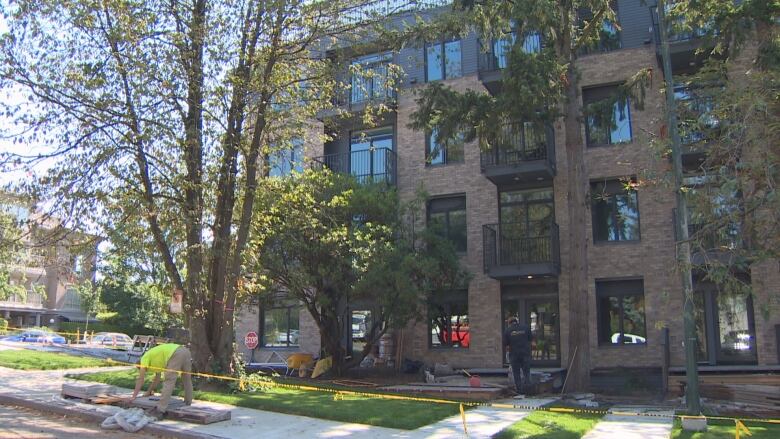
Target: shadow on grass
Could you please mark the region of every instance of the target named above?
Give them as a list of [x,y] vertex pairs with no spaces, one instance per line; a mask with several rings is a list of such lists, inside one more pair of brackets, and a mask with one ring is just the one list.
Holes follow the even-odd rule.
[[[250,393],[229,393],[229,391],[194,391],[194,399],[222,403],[242,407],[331,420],[410,430],[430,424],[458,413],[459,407],[455,404],[436,404],[414,401],[385,400],[360,396],[344,396],[343,399],[334,400],[334,393],[322,391],[309,391],[279,388],[271,388],[267,390]],[[74,375],[69,375],[70,378],[104,383],[130,389],[134,388],[137,371],[116,371]],[[147,375],[144,390],[148,388],[152,376]],[[182,387],[178,381],[175,393],[179,396]]]

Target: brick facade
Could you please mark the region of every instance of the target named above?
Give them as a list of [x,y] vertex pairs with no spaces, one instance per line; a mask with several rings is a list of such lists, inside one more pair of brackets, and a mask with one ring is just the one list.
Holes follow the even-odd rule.
[[[587,214],[588,301],[578,310],[569,310],[567,270],[570,264],[566,241],[568,235],[566,163],[562,120],[555,124],[557,174],[553,180],[555,219],[560,228],[561,273],[557,278],[561,367],[567,367],[570,357],[567,340],[569,315],[573,312],[588,312],[590,323],[590,368],[635,367],[660,367],[662,360],[661,327],[669,328],[672,366],[682,366],[684,362],[682,315],[683,302],[680,275],[676,269],[673,221],[674,195],[669,187],[651,178],[669,171],[671,162],[656,153],[650,144],[664,122],[663,82],[653,46],[646,46],[582,57],[578,62],[582,87],[621,83],[641,69],[652,68],[655,73],[642,110],[631,102],[632,142],[624,144],[587,148],[585,152],[585,171],[590,181],[634,176],[639,182],[637,193],[640,219],[640,241],[593,243],[591,215]],[[498,367],[502,365],[501,331],[502,325],[502,283],[483,273],[483,224],[499,223],[498,188],[481,173],[479,149],[475,143],[465,145],[465,162],[438,166],[425,166],[426,134],[406,127],[415,108],[414,90],[426,85],[420,84],[399,91],[395,121],[395,145],[397,156],[397,185],[401,199],[411,199],[421,187],[432,197],[448,195],[466,195],[467,249],[462,261],[473,276],[468,291],[470,346],[466,348],[433,348],[429,346],[430,330],[427,321],[412,322],[404,330],[403,356],[428,363],[445,362],[462,367]],[[643,281],[647,344],[599,346],[597,320],[596,281],[600,279],[619,279],[640,277]],[[755,330],[759,365],[778,365],[776,326],[780,324],[780,272],[774,260],[753,268]],[[319,352],[319,335],[307,312],[301,311],[301,351]],[[470,89],[487,92],[476,73],[445,82],[458,91]],[[323,149],[321,142],[310,147],[315,151]],[[249,312],[245,316],[251,321],[255,315]]]

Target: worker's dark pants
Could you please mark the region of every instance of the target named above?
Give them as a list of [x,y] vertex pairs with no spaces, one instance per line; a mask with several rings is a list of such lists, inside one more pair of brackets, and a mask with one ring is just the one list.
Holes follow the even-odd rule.
[[530,354],[520,355],[514,356],[510,354],[510,362],[512,369],[514,381],[517,393],[524,394],[524,389],[529,389],[528,385],[530,384],[530,364],[531,358]]

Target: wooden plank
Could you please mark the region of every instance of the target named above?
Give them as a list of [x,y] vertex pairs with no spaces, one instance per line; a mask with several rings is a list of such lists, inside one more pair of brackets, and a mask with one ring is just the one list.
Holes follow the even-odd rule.
[[[154,396],[146,396],[142,397],[138,397],[130,404],[135,407],[139,407],[146,410],[149,409],[156,408],[160,400],[160,397]],[[168,407],[168,411],[184,406],[184,400],[177,398],[171,398]]]
[[115,386],[100,384],[79,384],[63,383],[61,392],[64,397],[70,397],[74,398],[87,399],[99,396],[104,396],[116,394],[116,388]]
[[228,410],[220,410],[212,408],[202,407],[185,406],[172,410],[168,410],[166,413],[166,417],[173,419],[181,420],[194,423],[203,424],[210,424],[231,419],[231,412]]

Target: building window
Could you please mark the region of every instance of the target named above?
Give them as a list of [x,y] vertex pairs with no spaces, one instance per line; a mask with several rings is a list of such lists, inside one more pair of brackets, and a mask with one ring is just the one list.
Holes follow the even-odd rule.
[[[516,41],[516,32],[513,31],[500,38],[493,40],[492,54],[495,67],[499,69],[503,69],[507,67],[509,54]],[[525,34],[522,44],[522,51],[527,54],[540,53],[542,45],[541,33],[535,31]]]
[[462,134],[458,134],[455,139],[452,139],[446,142],[440,142],[437,137],[438,133],[434,130],[428,137],[426,145],[426,165],[430,166],[464,162],[464,138]]
[[426,78],[427,82],[458,77],[462,76],[462,69],[461,40],[452,40],[454,41],[441,42],[430,44],[426,44]]
[[75,289],[70,288],[65,291],[63,303],[63,308],[70,310],[81,310],[81,302],[80,297],[78,293]]
[[588,146],[597,146],[630,142],[632,138],[631,118],[629,100],[627,96],[618,96],[618,86],[608,86],[604,87],[583,89],[583,100],[586,118],[586,138]]
[[395,162],[393,152],[394,135],[392,126],[387,126],[366,130],[355,131],[351,133],[349,165],[351,174],[356,176],[359,180],[363,181],[378,177],[384,177],[393,172]]
[[646,344],[646,332],[643,281],[639,280],[605,281],[596,281],[598,330],[599,343],[609,345],[640,344]]
[[387,53],[375,54],[359,58],[352,62],[351,90],[350,99],[350,103],[360,103],[372,100],[383,100],[393,95],[388,83],[389,67],[392,60],[392,53],[388,52]]
[[714,115],[714,107],[713,94],[714,88],[690,87],[686,85],[677,85],[674,89],[674,95],[678,110],[677,113],[680,139],[683,144],[693,144],[706,140],[710,132],[719,126],[719,121]]
[[295,347],[299,346],[300,327],[299,315],[300,317],[300,306],[297,304],[286,304],[286,305],[270,307],[265,309],[262,315],[262,338],[264,347]]
[[433,297],[428,306],[429,316],[430,346],[434,348],[469,348],[470,342],[468,307],[468,294],[466,290],[460,290]]
[[427,223],[428,227],[441,236],[451,241],[457,252],[466,252],[467,246],[466,196],[457,196],[459,197],[438,198],[429,201],[428,208],[428,219]]
[[592,209],[592,218],[594,242],[617,241],[631,241],[640,239],[640,226],[637,194],[634,188],[635,183],[633,180],[628,183],[617,180],[591,183]]
[[281,177],[291,175],[293,171],[299,173],[303,173],[303,140],[299,138],[292,139],[290,147],[276,150],[269,155],[269,176],[274,177]]

